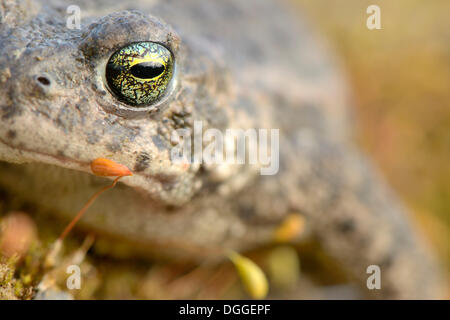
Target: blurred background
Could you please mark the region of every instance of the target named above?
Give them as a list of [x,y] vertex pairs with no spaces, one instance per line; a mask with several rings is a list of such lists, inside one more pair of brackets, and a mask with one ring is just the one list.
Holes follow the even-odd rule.
[[[304,13],[326,38],[332,49],[338,54],[349,77],[356,104],[355,114],[356,134],[359,143],[374,160],[392,186],[412,211],[414,218],[442,259],[445,269],[450,270],[450,81],[450,23],[448,17],[450,10],[450,0],[421,1],[417,0],[376,1],[358,0],[335,1],[323,0],[291,0]],[[367,6],[377,4],[381,10],[381,30],[369,30],[366,26]]]

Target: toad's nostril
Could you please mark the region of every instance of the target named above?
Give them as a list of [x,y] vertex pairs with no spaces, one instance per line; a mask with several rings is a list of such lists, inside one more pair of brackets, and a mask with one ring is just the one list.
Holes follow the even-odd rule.
[[41,84],[45,86],[49,86],[51,83],[51,82],[49,78],[45,76],[38,76],[36,80]]
[[46,73],[42,73],[33,76],[34,90],[38,93],[48,97],[52,95],[56,94],[55,87],[56,82],[54,81],[53,77]]

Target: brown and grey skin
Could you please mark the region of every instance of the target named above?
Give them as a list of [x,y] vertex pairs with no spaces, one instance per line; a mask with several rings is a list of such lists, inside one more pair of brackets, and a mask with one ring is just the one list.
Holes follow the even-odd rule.
[[[349,99],[344,80],[332,60],[302,19],[291,15],[282,3],[258,0],[246,1],[97,1],[23,1],[1,0],[0,11],[0,159],[0,184],[7,190],[53,211],[67,222],[92,193],[105,184],[105,180],[89,174],[89,162],[98,157],[108,157],[131,168],[135,175],[121,179],[121,185],[101,196],[82,220],[80,227],[144,247],[146,251],[181,258],[203,260],[221,257],[227,249],[246,250],[270,243],[275,230],[287,214],[300,211],[307,219],[307,234],[318,240],[325,251],[341,265],[351,278],[361,284],[362,292],[384,298],[439,298],[438,272],[423,243],[411,227],[404,210],[368,162],[351,143],[348,118]],[[195,120],[202,120],[204,128],[280,128],[280,170],[275,176],[259,176],[259,168],[247,165],[210,166],[202,165],[184,166],[170,161],[171,133],[177,128],[190,128]],[[138,41],[155,41],[166,45],[174,55],[177,69],[171,93],[158,104],[144,109],[134,108],[118,101],[106,88],[103,77],[105,64],[114,51],[126,44]],[[366,287],[366,268],[373,264],[381,266],[382,290],[369,291]],[[71,4],[80,5],[82,15],[81,31],[66,28],[66,7]]]

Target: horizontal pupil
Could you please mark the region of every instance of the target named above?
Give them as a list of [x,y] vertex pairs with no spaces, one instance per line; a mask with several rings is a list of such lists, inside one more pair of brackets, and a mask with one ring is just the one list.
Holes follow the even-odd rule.
[[160,75],[164,72],[165,68],[164,66],[158,63],[152,62],[142,62],[131,67],[129,71],[134,76],[138,78],[145,79],[151,79],[156,77]]

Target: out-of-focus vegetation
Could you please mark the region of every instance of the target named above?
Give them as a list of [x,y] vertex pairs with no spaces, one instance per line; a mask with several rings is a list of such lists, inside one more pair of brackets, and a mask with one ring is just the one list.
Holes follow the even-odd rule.
[[[328,39],[340,57],[349,76],[356,103],[355,114],[359,143],[369,152],[394,188],[412,210],[418,223],[440,254],[448,270],[450,264],[450,64],[450,25],[448,17],[450,2],[446,0],[423,1],[417,0],[376,1],[358,0],[335,1],[323,0],[293,0]],[[381,30],[370,30],[366,27],[367,7],[372,4],[378,4],[381,10]]]

